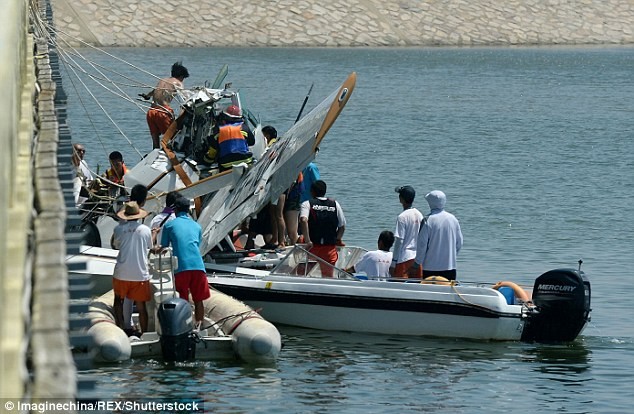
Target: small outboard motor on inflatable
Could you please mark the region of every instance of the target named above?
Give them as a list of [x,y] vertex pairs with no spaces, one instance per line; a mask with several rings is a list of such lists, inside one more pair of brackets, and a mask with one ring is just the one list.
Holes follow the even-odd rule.
[[571,269],[557,269],[546,272],[536,279],[532,296],[533,303],[536,307],[536,312],[529,314],[522,336],[521,340],[529,342],[565,342],[574,340],[583,329],[589,320],[591,287],[583,271]]
[[161,328],[161,336],[160,341],[164,360],[169,361],[184,361],[194,359],[195,357],[196,336],[193,331],[193,318],[190,303],[180,298],[170,298],[160,303],[157,313],[158,318]]

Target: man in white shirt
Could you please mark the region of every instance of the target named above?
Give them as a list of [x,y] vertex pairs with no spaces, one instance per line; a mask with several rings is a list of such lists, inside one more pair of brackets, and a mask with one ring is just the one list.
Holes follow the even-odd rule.
[[371,278],[390,278],[389,269],[392,258],[392,254],[390,250],[394,242],[394,235],[391,231],[385,230],[380,233],[377,244],[379,249],[377,250],[366,252],[356,264],[346,270],[352,273],[364,273]]
[[[393,277],[408,278],[408,271],[413,265],[417,250],[417,237],[423,220],[423,216],[421,212],[412,206],[415,196],[415,191],[413,187],[409,186],[402,186],[395,189],[399,196],[399,201],[404,209],[397,217],[396,229],[394,233],[395,240],[393,257],[390,267],[390,272]],[[422,268],[415,272],[410,273],[409,276],[418,278],[422,278]]]
[[162,235],[162,231],[164,224],[172,220],[176,217],[174,207],[176,200],[182,196],[178,191],[174,191],[167,194],[166,199],[166,205],[162,212],[156,215],[152,220],[150,225],[152,233],[152,246],[160,243]]
[[76,205],[78,207],[88,199],[88,189],[91,185],[94,178],[84,159],[85,152],[86,152],[85,148],[82,144],[76,143],[73,146],[73,153],[71,159],[74,172],[73,183],[73,193]]
[[142,333],[148,330],[148,315],[145,303],[151,299],[150,276],[147,257],[151,244],[151,233],[150,228],[139,221],[146,217],[148,213],[139,207],[136,201],[132,201],[125,204],[123,208],[117,213],[120,221],[113,231],[112,244],[114,248],[119,250],[113,276],[113,287],[115,296],[113,308],[116,324],[124,330],[123,302],[126,297],[135,301],[139,315],[139,321]]
[[434,190],[425,196],[431,210],[418,236],[418,247],[414,267],[422,264],[424,277],[435,276],[441,276],[451,280],[456,280],[456,260],[463,243],[463,237],[459,223],[454,215],[444,210],[446,203],[446,196],[442,191]]

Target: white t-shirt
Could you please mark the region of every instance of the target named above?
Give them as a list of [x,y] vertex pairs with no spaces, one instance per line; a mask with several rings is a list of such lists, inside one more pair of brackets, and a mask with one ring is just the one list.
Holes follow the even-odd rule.
[[94,178],[85,160],[81,160],[78,167],[78,173],[80,172],[83,176],[83,180],[85,184],[85,185],[89,186],[92,182]]
[[113,232],[113,244],[115,248],[119,250],[113,276],[118,279],[129,281],[142,281],[149,280],[151,276],[148,267],[147,257],[151,244],[151,231],[149,227],[137,221],[121,221],[115,228]]
[[80,196],[82,186],[89,187],[94,179],[85,161],[82,159],[77,167],[73,166],[74,171],[73,186],[73,193],[75,201],[76,206],[79,207],[88,199],[86,197]]
[[[174,219],[176,214],[170,212],[169,217],[167,212],[162,212],[155,216],[152,220],[150,225],[151,229],[159,228],[159,232],[158,232],[156,240],[158,244],[160,244],[162,235],[163,227],[166,223]],[[166,220],[164,218],[168,217]]]
[[355,272],[364,273],[369,277],[390,278],[389,269],[392,258],[392,252],[387,252],[382,250],[368,251],[362,256],[358,263],[354,265]]
[[415,208],[409,208],[400,213],[397,218],[396,228],[394,234],[395,238],[401,239],[400,247],[399,244],[394,244],[396,249],[398,246],[398,251],[394,250],[394,257],[399,264],[415,258],[416,254],[417,243],[418,235],[423,218],[423,214]]

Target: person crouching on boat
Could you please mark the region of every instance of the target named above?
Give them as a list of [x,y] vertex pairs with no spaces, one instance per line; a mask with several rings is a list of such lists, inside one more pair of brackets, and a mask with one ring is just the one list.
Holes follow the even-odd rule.
[[148,315],[145,303],[151,299],[150,276],[147,258],[151,243],[151,231],[149,227],[138,221],[148,215],[147,211],[140,208],[137,202],[131,201],[126,203],[117,215],[121,221],[113,230],[112,243],[113,247],[119,250],[116,261],[113,277],[113,288],[115,296],[113,308],[116,325],[125,330],[123,306],[124,299],[128,298],[134,301],[137,307],[141,332],[147,332],[148,326]]
[[190,293],[194,304],[194,313],[197,327],[199,330],[204,318],[204,308],[203,301],[211,296],[207,280],[205,266],[199,248],[202,241],[202,227],[188,215],[190,208],[190,200],[184,196],[174,200],[174,207],[176,218],[164,224],[160,245],[155,251],[165,247],[172,246],[174,254],[178,259],[178,266],[175,272],[175,288],[181,298],[188,301]]
[[384,279],[390,278],[390,264],[392,260],[392,254],[390,250],[394,243],[395,238],[394,233],[388,230],[385,230],[380,233],[377,243],[378,250],[366,252],[356,264],[345,270],[351,273],[365,273],[368,277]]
[[206,160],[214,160],[216,157],[220,171],[231,169],[235,165],[241,163],[252,164],[252,154],[248,147],[255,144],[255,136],[245,123],[243,118],[241,109],[235,105],[229,105],[223,112],[219,120],[220,125],[217,133],[210,141],[210,147],[206,156]]
[[[336,200],[325,197],[327,187],[325,182],[321,180],[316,180],[311,187],[311,193],[313,198],[302,203],[300,211],[300,223],[304,237],[306,248],[309,252],[322,259],[326,262],[334,266],[338,258],[337,245],[343,246],[342,237],[345,231],[346,220],[342,208]],[[321,272],[324,277],[333,277],[333,268],[320,263]]]
[[177,62],[172,65],[170,78],[160,79],[154,90],[147,94],[139,94],[146,100],[152,98],[152,104],[146,115],[146,118],[152,139],[153,145],[153,149],[160,148],[160,137],[165,134],[175,117],[174,112],[170,105],[177,91],[184,88],[184,81],[189,75],[187,68],[183,66],[181,62]]

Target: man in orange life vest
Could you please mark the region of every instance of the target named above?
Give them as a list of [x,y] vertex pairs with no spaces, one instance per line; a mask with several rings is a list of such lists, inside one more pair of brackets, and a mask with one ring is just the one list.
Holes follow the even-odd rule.
[[[336,245],[343,246],[342,237],[345,230],[346,221],[341,207],[336,200],[325,197],[327,187],[325,182],[321,180],[317,180],[312,184],[311,189],[312,198],[302,203],[300,213],[300,223],[307,250],[327,262],[333,265],[337,262],[338,256]],[[322,276],[329,277],[333,277],[333,268],[326,265],[320,264]]]
[[247,126],[244,121],[241,109],[235,105],[229,105],[223,112],[219,122],[220,124],[218,132],[210,141],[210,147],[205,157],[206,162],[212,161],[217,158],[220,171],[227,170],[240,163],[252,164],[252,154],[248,147],[255,144],[255,136]]
[[105,178],[112,183],[108,183],[110,195],[115,197],[125,192],[125,190],[122,186],[124,185],[124,176],[128,171],[128,170],[124,163],[122,154],[118,151],[114,151],[109,154],[109,160],[112,167],[106,171]]

